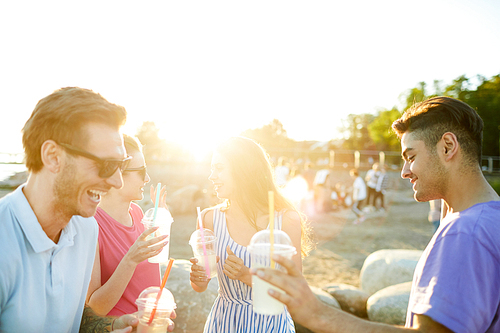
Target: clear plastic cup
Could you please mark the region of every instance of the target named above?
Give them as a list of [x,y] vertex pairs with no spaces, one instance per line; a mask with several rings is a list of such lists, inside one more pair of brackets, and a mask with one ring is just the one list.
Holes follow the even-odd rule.
[[[155,221],[153,221],[154,215],[154,208],[151,208],[146,211],[141,222],[144,224],[145,229],[147,229],[156,226],[160,226],[157,230],[146,238],[148,240],[152,238],[164,235],[168,235],[168,240],[170,236],[171,224],[173,223],[173,219],[170,213],[167,209],[158,207]],[[169,261],[169,249],[170,241],[162,250],[159,254],[155,256],[148,259],[149,263],[163,263]]]
[[[284,312],[284,304],[269,295],[267,290],[272,289],[282,293],[283,291],[254,275],[252,275],[252,287],[253,309],[255,313],[270,315],[278,315]],[[256,233],[252,238],[248,247],[251,257],[251,268],[271,267],[271,255],[270,230],[263,230]],[[274,234],[273,253],[291,259],[293,255],[297,253],[295,248],[292,244],[291,240],[287,234],[280,230],[276,230],[272,233]],[[284,269],[276,264],[274,269]]]
[[205,268],[208,262],[208,272],[209,270],[208,278],[210,279],[217,276],[217,267],[215,246],[216,242],[216,237],[212,231],[208,229],[203,229],[203,238],[205,245],[206,256],[205,256],[201,234],[200,230],[198,229],[193,232],[190,238],[189,243],[192,248],[194,256],[198,261],[198,265],[199,265]]
[[168,289],[164,288],[159,299],[154,317],[150,325],[149,322],[153,309],[154,309],[157,296],[160,289],[159,287],[149,287],[142,291],[136,301],[138,308],[139,323],[137,327],[137,333],[162,333],[166,332],[169,324],[169,319],[172,312],[176,307],[176,303],[172,294]]

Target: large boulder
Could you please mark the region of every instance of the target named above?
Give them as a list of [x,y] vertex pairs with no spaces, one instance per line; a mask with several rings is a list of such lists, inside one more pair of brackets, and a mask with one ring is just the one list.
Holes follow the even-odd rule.
[[[218,283],[217,278],[213,278],[210,282],[206,291],[201,294],[193,290],[190,284],[189,277],[191,264],[188,260],[180,259],[175,260],[168,278],[166,286],[173,294],[176,302],[177,307],[176,311],[177,317],[175,321],[175,333],[199,333],[203,332],[204,325],[213,304],[218,293]],[[163,276],[166,265],[162,265],[162,276]]]
[[336,308],[341,309],[341,307],[339,303],[332,295],[325,291],[321,289],[316,287],[310,286],[310,288],[317,298],[328,305]]
[[385,249],[374,252],[367,257],[363,265],[360,273],[361,289],[371,295],[379,290],[389,286],[405,282],[412,281],[414,271],[417,263],[423,251],[418,250],[403,250],[405,249],[389,250]]
[[368,299],[370,295],[368,293],[348,284],[332,284],[321,288],[337,300],[340,305],[341,309],[345,311],[355,315],[361,318],[367,318],[367,313],[366,304]]
[[393,325],[404,325],[405,323],[412,282],[405,282],[388,287],[378,291],[369,298],[367,302],[367,311],[369,320]]

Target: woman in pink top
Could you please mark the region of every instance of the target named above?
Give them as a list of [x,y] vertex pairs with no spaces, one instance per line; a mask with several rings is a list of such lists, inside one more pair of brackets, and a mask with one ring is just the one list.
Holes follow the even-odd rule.
[[[146,237],[157,229],[156,227],[145,230],[141,221],[143,214],[142,208],[131,201],[143,199],[144,186],[150,181],[146,169],[142,146],[136,138],[124,135],[124,144],[128,155],[133,157],[127,169],[123,170],[123,187],[119,190],[111,189],[107,194],[103,195],[95,216],[99,226],[99,234],[95,260],[87,297],[87,303],[97,314],[118,316],[135,312],[137,308],[135,301],[141,292],[147,287],[160,285],[160,271],[159,264],[148,263],[147,259],[158,254],[166,244],[165,236],[156,237],[146,241]],[[161,192],[160,206],[165,203],[165,186]],[[153,188],[151,197],[155,199],[155,193]]]

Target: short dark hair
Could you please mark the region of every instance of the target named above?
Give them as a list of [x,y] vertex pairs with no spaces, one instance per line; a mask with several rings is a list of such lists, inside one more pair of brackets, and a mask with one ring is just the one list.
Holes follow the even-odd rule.
[[33,172],[41,171],[43,164],[41,158],[41,145],[48,140],[53,140],[60,143],[77,144],[84,144],[88,138],[86,133],[82,129],[86,124],[93,123],[105,124],[113,128],[119,129],[126,122],[126,112],[123,107],[110,103],[100,95],[90,90],[76,87],[68,87],[57,90],[39,101],[23,129],[23,144],[25,152],[25,160],[27,169]]
[[467,104],[457,99],[442,96],[432,98],[417,104],[408,109],[400,118],[393,122],[392,129],[400,139],[404,133],[415,133],[418,139],[423,141],[428,149],[433,148],[446,132],[451,132],[455,134],[465,156],[470,160],[481,164],[482,152],[482,141],[483,121],[476,111]]

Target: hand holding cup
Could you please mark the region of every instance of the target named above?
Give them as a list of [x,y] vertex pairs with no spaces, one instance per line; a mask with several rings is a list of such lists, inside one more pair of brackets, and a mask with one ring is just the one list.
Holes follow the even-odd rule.
[[192,263],[190,275],[190,281],[194,283],[199,286],[203,286],[207,284],[209,280],[207,276],[205,267],[202,266],[198,264],[198,259],[194,257],[193,256],[190,260],[191,264]]
[[320,313],[322,308],[321,303],[311,290],[307,282],[302,274],[291,259],[277,255],[276,254],[273,259],[287,271],[285,272],[268,268],[269,267],[255,268],[251,268],[251,274],[257,276],[264,281],[282,290],[284,293],[271,289],[266,290],[269,295],[287,306],[287,308],[294,320],[294,321],[308,327],[309,321],[314,320],[314,314]]
[[134,243],[129,249],[124,258],[124,259],[129,261],[136,265],[143,261],[152,257],[159,254],[162,250],[168,243],[168,239],[166,242],[165,240],[169,235],[162,235],[157,237],[153,237],[149,239],[146,238],[155,232],[159,227],[151,227],[146,230],[138,237]]

